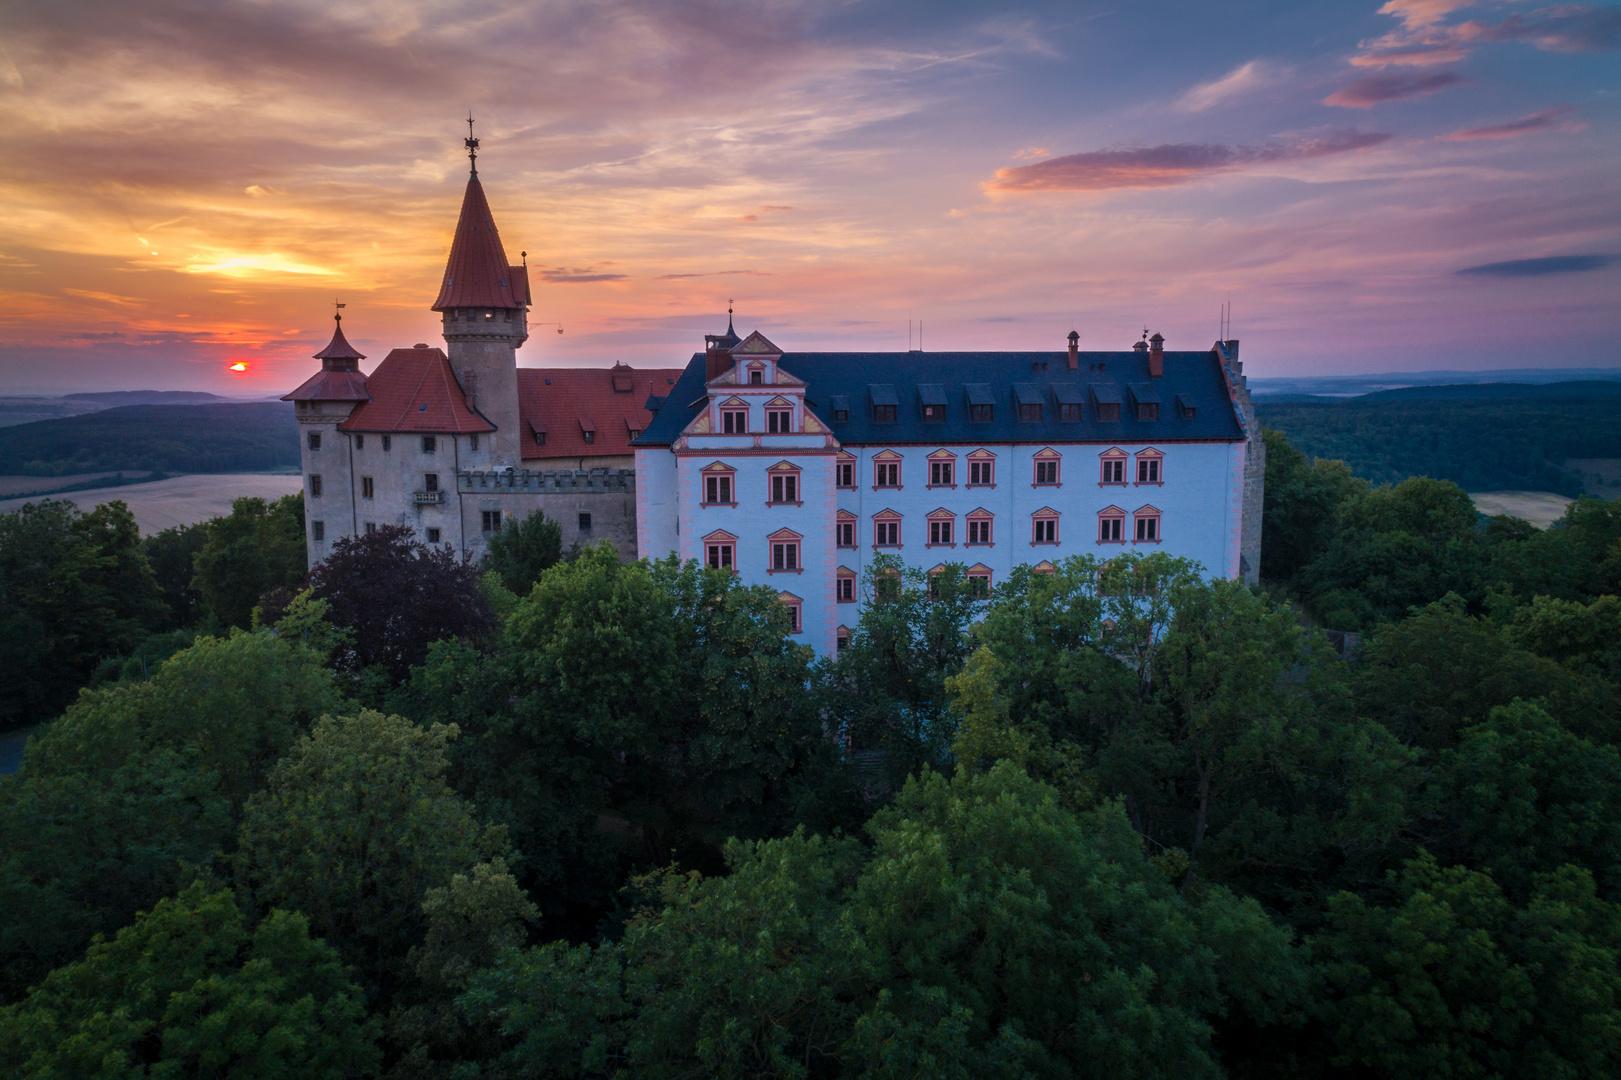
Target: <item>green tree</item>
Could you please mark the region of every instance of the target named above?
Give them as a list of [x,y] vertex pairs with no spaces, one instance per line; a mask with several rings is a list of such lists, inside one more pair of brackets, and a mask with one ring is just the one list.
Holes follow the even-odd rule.
[[0,990],[16,990],[81,950],[93,932],[111,932],[137,911],[177,889],[227,845],[244,800],[259,786],[272,763],[320,713],[338,704],[331,676],[305,648],[266,633],[236,633],[225,639],[205,638],[168,660],[151,680],[86,692],[62,717],[31,738],[19,774],[0,786],[0,904],[8,914],[0,924]]
[[1261,575],[1264,579],[1293,585],[1303,569],[1328,547],[1342,506],[1367,490],[1366,482],[1354,476],[1343,461],[1306,459],[1278,430],[1264,430],[1266,464]]
[[319,934],[334,942],[367,983],[388,997],[409,970],[407,956],[426,928],[422,905],[429,891],[483,860],[507,854],[504,833],[479,823],[472,806],[452,790],[446,780],[447,748],[457,729],[437,725],[425,730],[404,719],[367,710],[354,716],[324,717],[275,765],[264,788],[248,800],[234,859],[238,881],[257,911],[283,907],[304,911]]
[[1327,1064],[1355,1075],[1416,1076],[1608,1076],[1621,1069],[1621,907],[1598,898],[1590,873],[1572,865],[1538,878],[1524,906],[1512,904],[1489,875],[1461,867],[1443,868],[1423,854],[1391,877],[1392,899],[1385,906],[1345,892],[1330,905],[1327,926],[1310,943],[1325,990],[1317,1009]]
[[293,494],[268,503],[260,498],[247,497],[234,500],[230,514],[207,523],[207,538],[194,556],[192,587],[200,599],[203,619],[213,630],[249,626],[253,609],[266,592],[295,586],[304,578],[306,567],[305,518],[302,494]]
[[1290,1023],[1299,1008],[1305,976],[1287,936],[1253,905],[1217,888],[1184,897],[1143,857],[1138,839],[1115,807],[1078,816],[1060,806],[1052,791],[1006,764],[978,776],[916,778],[870,824],[871,846],[804,835],[730,846],[728,875],[712,878],[666,871],[645,883],[653,901],[628,924],[622,941],[592,949],[558,943],[508,957],[477,978],[461,1001],[472,1017],[502,1034],[499,1075],[846,1075],[974,1077],[992,1075],[1220,1075],[1211,1033],[1218,1019],[1238,1017],[1260,1029]]
[[374,1074],[379,1064],[375,1023],[366,1019],[364,999],[329,945],[310,937],[306,920],[297,913],[275,910],[256,925],[245,919],[229,891],[211,891],[199,881],[140,916],[111,940],[96,939],[83,959],[57,969],[19,1003],[0,1010],[0,1066],[13,1078],[230,1076],[248,1078],[350,1077]]
[[210,522],[200,522],[165,529],[143,539],[142,546],[168,610],[168,616],[164,625],[171,628],[184,628],[196,625],[202,614],[200,598],[193,585],[195,558],[207,542],[210,532]]
[[0,701],[0,729],[42,721],[58,713],[72,698],[104,657],[125,655],[166,616],[158,587],[143,553],[133,517],[122,502],[105,503],[82,515],[69,502],[49,500],[27,504],[17,512],[0,515],[0,669],[8,673],[8,691]]
[[561,528],[557,522],[536,511],[521,519],[509,518],[500,530],[487,538],[486,565],[497,573],[507,588],[518,596],[527,595],[544,571],[561,561],[563,553]]
[[959,563],[928,573],[904,565],[892,556],[879,556],[868,569],[868,599],[848,645],[821,673],[821,697],[854,749],[882,751],[886,764],[886,786],[896,786],[922,765],[945,763],[956,720],[949,708],[945,681],[961,669],[969,649],[968,626],[985,605]]

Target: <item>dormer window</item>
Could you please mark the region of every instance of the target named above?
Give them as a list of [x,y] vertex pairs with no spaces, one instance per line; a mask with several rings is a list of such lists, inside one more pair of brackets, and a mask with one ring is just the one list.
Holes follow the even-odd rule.
[[946,411],[944,405],[925,405],[923,408],[923,420],[930,422],[939,422],[945,420],[946,416]]
[[968,402],[969,420],[975,423],[988,423],[994,419],[994,398],[989,384],[981,383],[965,384],[965,394]]
[[1133,414],[1138,421],[1156,421],[1159,416],[1159,400],[1157,392],[1151,384],[1133,384],[1130,388],[1130,394]]
[[748,376],[747,382],[751,385],[764,385],[764,379],[765,369],[763,364],[757,362],[750,365],[747,372]]
[[1033,383],[1018,383],[1013,387],[1019,422],[1040,422],[1042,418],[1042,397],[1040,391]]
[[942,384],[925,383],[917,386],[923,421],[934,423],[942,422],[947,418],[946,397],[944,388]]
[[1118,403],[1110,403],[1097,405],[1097,419],[1101,422],[1109,422],[1118,421],[1120,417],[1120,407]]
[[593,444],[594,442],[596,431],[589,429],[582,429],[582,438],[585,444]]
[[872,403],[874,423],[891,424],[896,422],[898,409],[898,400],[892,384],[872,384],[869,388]]
[[833,421],[837,423],[844,423],[849,420],[850,410],[849,398],[844,395],[833,395],[830,400]]
[[1182,419],[1191,419],[1195,417],[1197,411],[1193,403],[1181,395],[1177,395],[1174,401],[1177,415]]

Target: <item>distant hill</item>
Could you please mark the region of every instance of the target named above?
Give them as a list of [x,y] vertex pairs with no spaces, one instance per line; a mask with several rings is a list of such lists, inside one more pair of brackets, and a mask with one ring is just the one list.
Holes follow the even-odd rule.
[[1280,430],[1308,456],[1344,459],[1357,474],[1376,482],[1397,482],[1412,474],[1451,480],[1470,491],[1547,491],[1573,496],[1584,493],[1583,476],[1566,463],[1571,459],[1621,459],[1621,426],[1616,417],[1621,383],[1584,381],[1546,384],[1487,384],[1411,387],[1342,398],[1262,399],[1256,405],[1263,426]]
[[62,395],[65,400],[98,403],[111,406],[154,404],[201,404],[213,402],[225,402],[230,400],[208,392],[181,391],[127,390],[123,391],[81,392]]
[[54,476],[112,470],[127,470],[172,473],[261,472],[298,467],[298,432],[291,405],[277,403],[128,405],[85,414],[0,428],[0,474]]

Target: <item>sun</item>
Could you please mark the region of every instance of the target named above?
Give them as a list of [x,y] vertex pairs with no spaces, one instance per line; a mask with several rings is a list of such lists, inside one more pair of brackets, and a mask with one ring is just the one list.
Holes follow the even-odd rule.
[[249,365],[243,361],[238,361],[228,365],[228,370],[239,373],[243,373],[248,371]]

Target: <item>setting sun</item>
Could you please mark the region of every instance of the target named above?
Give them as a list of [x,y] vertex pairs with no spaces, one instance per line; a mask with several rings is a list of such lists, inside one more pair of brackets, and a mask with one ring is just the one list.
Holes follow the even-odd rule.
[[247,371],[249,366],[246,362],[240,361],[228,365],[228,370],[233,372],[242,373]]

